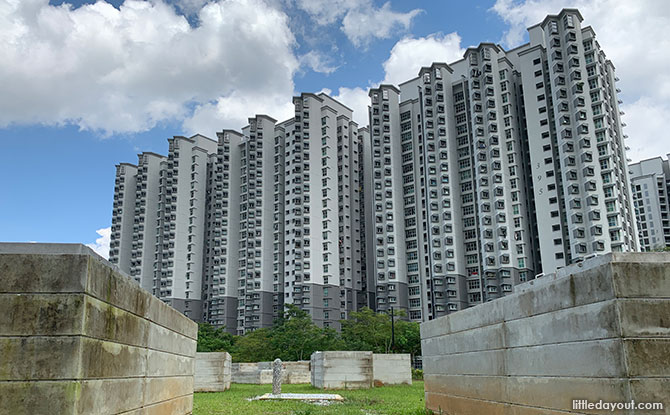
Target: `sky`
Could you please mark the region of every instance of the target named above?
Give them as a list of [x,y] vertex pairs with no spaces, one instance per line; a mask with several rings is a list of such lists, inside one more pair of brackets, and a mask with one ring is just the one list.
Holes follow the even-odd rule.
[[567,7],[578,7],[618,72],[629,157],[634,161],[670,153],[670,137],[665,124],[670,118],[670,38],[665,33],[670,25],[670,3],[666,0],[428,0],[420,1],[398,0],[118,0],[98,1],[0,0],[0,237],[0,241],[86,243],[106,258],[109,243],[115,167],[120,162],[136,163],[139,151],[167,154],[167,137],[200,133],[210,137],[224,128],[240,129],[253,114],[264,113],[282,121],[292,115],[291,97],[300,93],[325,91],[354,109],[354,120],[367,125],[368,88],[383,83],[397,83],[416,76],[419,68],[434,61],[451,62],[461,58],[466,48],[490,41],[509,49],[527,42],[526,28]]

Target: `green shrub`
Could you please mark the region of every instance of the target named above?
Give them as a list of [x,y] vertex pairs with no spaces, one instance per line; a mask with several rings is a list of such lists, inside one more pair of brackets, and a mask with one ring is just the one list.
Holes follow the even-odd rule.
[[415,380],[423,380],[423,370],[421,369],[412,369],[412,379]]

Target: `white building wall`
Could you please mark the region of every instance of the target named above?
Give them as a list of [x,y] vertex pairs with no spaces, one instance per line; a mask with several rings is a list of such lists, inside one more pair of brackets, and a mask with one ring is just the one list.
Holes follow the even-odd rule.
[[156,224],[158,217],[158,209],[160,201],[160,179],[161,163],[166,157],[153,153],[145,152],[138,155],[138,170],[136,182],[136,202],[135,211],[134,238],[132,247],[133,251],[133,265],[129,273],[141,284],[142,288],[156,295],[157,290],[154,281],[154,271],[153,266],[157,251],[157,243],[156,239],[158,232]]
[[643,251],[650,251],[670,247],[670,161],[670,153],[665,161],[660,157],[640,161],[629,166],[635,210],[641,247]]
[[127,163],[122,163],[116,166],[116,171],[110,240],[109,262],[116,265],[123,271],[129,274],[131,265],[132,255],[133,225],[133,217],[135,205],[135,194],[137,166]]

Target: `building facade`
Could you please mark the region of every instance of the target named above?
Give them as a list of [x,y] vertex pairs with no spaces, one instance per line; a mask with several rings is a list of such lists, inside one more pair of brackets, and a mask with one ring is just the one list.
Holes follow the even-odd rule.
[[599,46],[592,27],[581,27],[582,17],[576,9],[564,9],[560,14],[549,16],[541,23],[529,28],[530,44],[515,50],[522,81],[526,123],[535,208],[538,225],[537,231],[542,269],[551,272],[589,254],[616,251],[639,251],[624,141],[614,67]]
[[645,160],[629,165],[634,203],[639,233],[640,245],[643,251],[650,251],[670,247],[670,155],[669,153],[665,161],[660,157]]
[[529,29],[530,43],[508,51],[488,42],[467,50],[463,59],[450,64],[436,63],[421,69],[416,77],[398,85],[382,85],[370,91],[370,156],[368,160],[370,188],[366,192],[368,266],[375,278],[377,311],[393,306],[408,310],[410,320],[424,321],[511,293],[515,285],[593,254],[639,250],[618,100],[613,64],[605,58],[590,27],[581,27],[582,17],[576,9],[565,9]]
[[[110,259],[148,290],[197,321],[206,321],[237,334],[271,326],[288,303],[307,311],[318,326],[340,328],[340,321],[365,305],[377,311],[403,310],[411,321],[425,321],[507,295],[518,284],[594,254],[640,250],[632,200],[635,196],[645,248],[667,239],[668,164],[645,163],[630,168],[640,181],[632,193],[613,64],[604,55],[590,27],[581,27],[582,17],[576,9],[565,9],[529,29],[529,43],[508,51],[491,42],[468,48],[461,60],[422,67],[415,77],[397,85],[381,85],[370,90],[369,127],[361,128],[353,121],[352,110],[324,93],[293,96],[294,117],[281,123],[266,115],[255,115],[241,131],[222,130],[215,141],[200,135],[170,138],[168,156],[140,153],[137,165],[118,164],[116,175]],[[666,207],[648,207],[652,199],[661,201]]]
[[289,302],[307,311],[319,326],[339,328],[339,321],[364,305],[370,305],[371,289],[365,274],[365,236],[363,211],[363,143],[369,135],[353,121],[351,110],[325,94],[303,94],[294,98],[295,117],[280,123],[266,115],[255,115],[241,131],[223,130],[216,141],[200,135],[170,138],[167,157],[151,153],[140,153],[138,165],[123,163],[117,166],[110,252],[110,260],[132,276],[146,289],[195,320],[208,322],[236,334],[271,326]]

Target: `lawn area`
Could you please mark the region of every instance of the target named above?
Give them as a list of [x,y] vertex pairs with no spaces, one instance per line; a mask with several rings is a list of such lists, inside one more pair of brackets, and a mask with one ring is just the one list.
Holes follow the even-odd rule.
[[388,386],[363,390],[319,390],[308,384],[292,385],[282,385],[282,393],[336,393],[342,395],[346,400],[341,403],[333,403],[328,406],[320,406],[299,401],[249,401],[246,399],[271,392],[272,385],[232,384],[231,389],[225,392],[213,393],[195,393],[193,415],[256,414],[289,415],[319,415],[323,414],[352,415],[424,415],[424,386],[422,381],[414,381],[412,385]]

